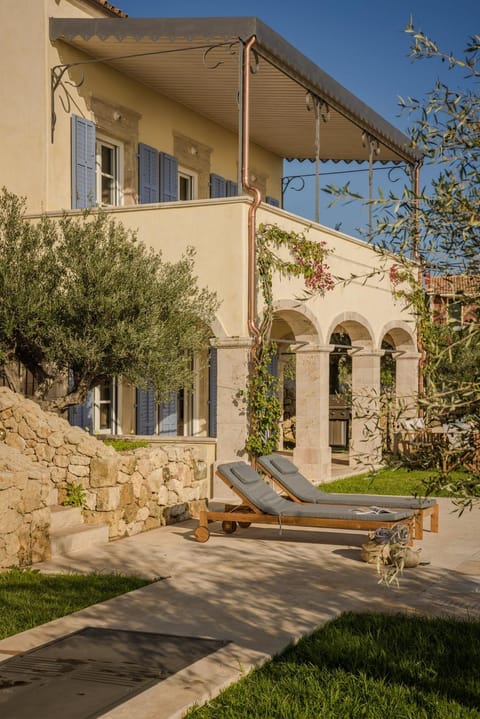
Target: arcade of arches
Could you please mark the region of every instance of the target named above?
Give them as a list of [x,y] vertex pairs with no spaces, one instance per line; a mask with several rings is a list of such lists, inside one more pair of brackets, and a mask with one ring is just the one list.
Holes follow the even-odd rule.
[[[354,312],[343,313],[332,321],[324,331],[316,317],[302,305],[292,302],[290,307],[276,307],[271,336],[278,348],[277,372],[284,409],[284,449],[293,449],[293,462],[316,484],[331,479],[332,457],[353,469],[378,465],[382,455],[382,443],[391,444],[397,421],[414,415],[418,380],[419,355],[411,324],[400,321],[391,322],[375,333],[366,318]],[[243,447],[246,428],[245,416],[232,401],[232,388],[242,389],[246,384],[250,339],[229,338],[216,341],[218,373],[218,407],[224,419],[218,429],[219,461],[231,461],[234,456],[243,457],[234,448]],[[387,406],[381,405],[384,397],[388,398]]]

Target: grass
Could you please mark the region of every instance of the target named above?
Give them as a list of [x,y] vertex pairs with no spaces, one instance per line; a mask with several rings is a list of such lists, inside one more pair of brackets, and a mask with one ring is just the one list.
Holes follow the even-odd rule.
[[202,707],[193,709],[186,715],[186,719],[323,719],[384,719],[389,716],[399,719],[471,719],[480,717],[480,623],[446,619],[431,619],[413,616],[347,613],[334,620],[232,686]]
[[102,441],[107,445],[114,448],[117,452],[128,451],[149,446],[149,442],[146,440],[120,439],[106,439]]
[[[392,469],[388,468],[375,472],[337,480],[321,485],[322,491],[331,492],[354,493],[385,494],[390,495],[425,496],[426,490],[426,484],[435,474],[435,470],[412,470],[404,468]],[[459,479],[462,475],[462,471],[451,472],[450,479]],[[436,492],[436,496],[453,496],[446,490]]]
[[13,569],[0,574],[0,639],[13,635],[36,626],[149,584],[149,580],[134,577],[111,574],[92,574],[44,575],[35,570]]

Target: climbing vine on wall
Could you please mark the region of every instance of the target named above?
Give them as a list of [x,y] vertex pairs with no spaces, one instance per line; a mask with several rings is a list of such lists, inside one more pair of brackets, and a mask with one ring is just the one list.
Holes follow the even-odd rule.
[[273,278],[275,273],[286,278],[303,277],[305,286],[304,294],[299,299],[304,301],[313,296],[318,295],[322,296],[334,287],[334,281],[325,259],[331,251],[324,242],[316,242],[308,239],[304,233],[289,232],[270,224],[260,224],[256,238],[256,262],[258,282],[264,301],[264,309],[257,340],[252,348],[249,381],[244,395],[246,401],[249,420],[249,431],[245,449],[254,457],[269,453],[278,447],[279,435],[279,425],[282,413],[282,407],[278,395],[278,379],[272,373],[272,362],[277,350],[275,343],[271,341],[270,336],[274,313],[273,304]]

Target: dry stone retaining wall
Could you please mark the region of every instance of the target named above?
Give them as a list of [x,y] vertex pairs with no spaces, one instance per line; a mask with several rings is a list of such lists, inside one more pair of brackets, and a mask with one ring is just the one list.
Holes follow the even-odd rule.
[[36,403],[0,386],[0,431],[4,429],[5,437],[0,446],[0,567],[39,561],[48,555],[49,507],[64,502],[68,484],[80,485],[85,493],[86,504],[84,516],[87,523],[108,523],[110,539],[141,532],[196,515],[208,496],[210,465],[206,448],[177,440],[174,444],[157,444],[121,454],[53,413],[44,412]]

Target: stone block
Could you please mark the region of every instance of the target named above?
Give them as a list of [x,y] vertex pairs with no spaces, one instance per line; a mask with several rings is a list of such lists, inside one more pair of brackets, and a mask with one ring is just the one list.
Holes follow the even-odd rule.
[[49,435],[47,439],[47,443],[53,448],[58,449],[63,444],[64,440],[64,433],[60,431],[54,431]]
[[124,473],[128,475],[132,475],[136,469],[137,459],[135,455],[131,454],[127,455],[121,455],[120,457],[119,470]]
[[157,500],[159,505],[166,505],[168,502],[169,492],[168,488],[164,485],[160,489],[158,493],[158,498]]
[[92,487],[105,487],[112,486],[116,483],[119,461],[118,457],[93,457],[91,461],[90,470],[90,482]]
[[81,466],[85,466],[89,467],[91,459],[87,456],[77,453],[79,454],[71,454],[69,464],[74,465]]
[[149,491],[154,494],[158,493],[165,484],[162,468],[158,468],[152,472],[145,478],[146,486]]
[[6,445],[19,450],[22,453],[26,447],[26,441],[18,434],[14,432],[8,432],[5,441]]
[[9,409],[13,408],[16,404],[17,399],[14,393],[6,387],[0,387],[0,412],[4,412]]
[[22,513],[29,513],[40,509],[45,506],[46,501],[46,497],[42,496],[42,485],[38,482],[33,480],[29,480],[22,495],[22,500],[19,506],[21,509]]
[[23,521],[22,515],[14,509],[5,509],[0,507],[0,526],[2,529],[2,533],[8,534],[8,533],[17,531],[22,525]]
[[140,473],[144,478],[150,475],[150,474],[154,468],[150,459],[141,457],[143,458],[138,459],[136,465],[136,472]]
[[69,456],[64,455],[57,452],[53,460],[53,464],[57,467],[62,468],[67,468],[70,462],[70,460]]
[[128,484],[123,484],[120,488],[120,506],[123,507],[133,503],[135,498],[134,495],[133,485],[130,483]]
[[55,448],[45,443],[37,443],[35,450],[36,457],[39,462],[44,462],[48,464],[52,463],[55,453]]
[[70,464],[68,467],[68,472],[75,477],[82,478],[86,478],[90,476],[90,468],[87,466],[81,466]]
[[197,481],[202,480],[207,478],[208,474],[208,468],[207,463],[201,460],[197,460],[199,461],[194,461],[193,465],[194,479]]
[[146,520],[149,516],[149,510],[147,506],[146,506],[139,508],[137,512],[136,519],[137,522],[145,522]]
[[192,518],[198,519],[201,511],[207,509],[207,502],[204,498],[199,500],[195,500],[188,503],[188,507],[189,513]]
[[119,506],[120,500],[120,487],[103,487],[97,490],[97,502],[96,507],[97,511],[100,511],[104,512],[116,510]]
[[124,484],[130,482],[131,482],[131,475],[126,473],[122,471],[118,471],[117,476],[117,483],[120,484]]
[[132,523],[137,518],[138,507],[135,503],[131,503],[133,504],[128,505],[123,508],[123,517],[124,521],[128,524]]
[[60,467],[52,467],[50,471],[50,475],[53,482],[58,483],[65,481],[67,476],[67,469]]
[[25,440],[36,440],[37,436],[27,422],[22,418],[18,424],[18,434]]
[[160,518],[163,514],[163,508],[154,502],[149,502],[147,505],[149,516],[155,518],[160,519]]

